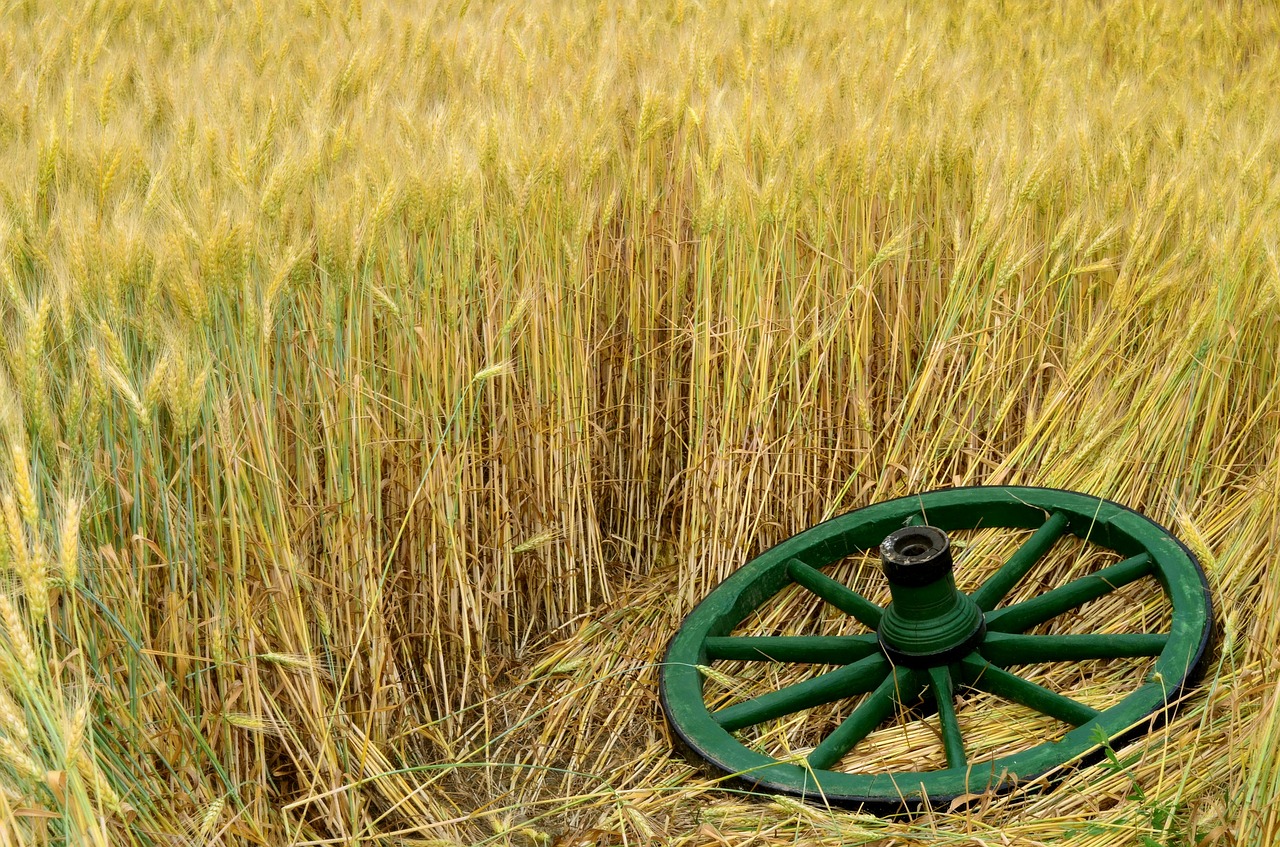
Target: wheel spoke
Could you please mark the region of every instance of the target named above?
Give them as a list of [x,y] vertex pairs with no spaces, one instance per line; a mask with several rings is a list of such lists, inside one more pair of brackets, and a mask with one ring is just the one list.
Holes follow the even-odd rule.
[[1021,632],[1143,577],[1151,572],[1152,562],[1149,554],[1143,553],[1078,579],[1038,596],[989,613],[986,617],[988,631],[996,632]]
[[813,769],[824,770],[834,765],[891,714],[902,692],[918,685],[914,671],[899,666],[829,735],[808,755],[808,763]]
[[706,642],[708,659],[848,664],[863,659],[880,651],[875,633],[850,636],[789,636],[707,637]]
[[1068,519],[1063,512],[1054,512],[1045,523],[1034,532],[998,571],[986,580],[971,596],[975,603],[985,612],[992,610],[1041,558],[1045,555],[1067,528]]
[[1043,662],[1152,656],[1160,655],[1167,641],[1168,635],[1141,633],[1069,635],[1028,635],[988,632],[978,650],[989,661],[997,665],[1029,664]]
[[1027,707],[1075,726],[1080,726],[1098,716],[1100,712],[1086,705],[1009,672],[971,653],[961,663],[969,684],[982,690]]
[[878,685],[890,671],[890,666],[883,654],[876,654],[846,666],[714,712],[712,716],[724,729],[732,731],[847,697],[866,693]]
[[820,598],[855,618],[869,628],[874,629],[880,625],[882,610],[862,596],[818,570],[794,559],[788,563],[787,571],[792,580]]
[[942,732],[942,737],[948,766],[952,768],[962,767],[967,763],[962,737],[955,710],[953,683],[948,666],[942,665],[929,668],[930,684],[936,699]]

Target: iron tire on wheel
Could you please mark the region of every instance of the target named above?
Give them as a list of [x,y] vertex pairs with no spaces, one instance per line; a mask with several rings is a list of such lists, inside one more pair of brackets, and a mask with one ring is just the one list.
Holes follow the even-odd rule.
[[[695,757],[751,791],[794,796],[814,803],[887,813],[947,805],[960,796],[1006,791],[1099,753],[1101,740],[1113,741],[1156,726],[1200,669],[1213,628],[1211,599],[1203,571],[1194,555],[1164,527],[1123,505],[1078,492],[1036,487],[966,487],[933,491],[874,504],[824,522],[774,546],[725,579],[688,615],[670,643],[660,675],[661,702],[677,741]],[[893,583],[893,562],[887,562],[895,600],[883,610],[819,570],[850,555],[875,550],[903,526],[926,523],[944,532],[984,527],[1035,530],[1018,551],[970,595],[957,594],[955,638],[932,653],[914,654],[895,649],[889,618],[912,590]],[[1000,758],[967,762],[952,702],[953,689],[973,686],[1074,724],[1064,736]],[[899,708],[927,691],[937,700],[948,768],[891,773],[851,773],[832,769],[844,755]],[[1150,574],[1158,581],[1173,609],[1168,633],[1060,636],[1020,634],[1062,613]],[[1100,712],[1004,670],[1029,657],[1043,662],[1155,656],[1153,672],[1119,702]],[[729,635],[746,617],[794,582],[877,631],[865,636],[772,638]],[[712,712],[704,702],[702,668],[719,659],[757,658],[770,661],[812,661],[819,651],[824,662],[841,666],[812,679]],[[808,755],[808,762],[781,761],[745,746],[732,732],[783,715],[862,693],[870,696]],[[1123,561],[1026,600],[997,608],[999,602],[1065,533],[1126,556]],[[980,631],[971,624],[973,605],[981,609]],[[948,552],[945,579],[951,580]]]

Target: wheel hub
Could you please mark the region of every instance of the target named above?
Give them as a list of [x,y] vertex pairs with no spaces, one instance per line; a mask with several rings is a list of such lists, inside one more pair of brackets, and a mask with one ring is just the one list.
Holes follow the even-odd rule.
[[884,612],[877,634],[881,648],[894,664],[910,667],[926,667],[946,663],[967,654],[980,642],[985,631],[984,617],[980,608],[956,587],[950,544],[946,533],[935,527],[925,525],[902,528],[886,537],[879,547],[883,571],[888,581],[892,600]]

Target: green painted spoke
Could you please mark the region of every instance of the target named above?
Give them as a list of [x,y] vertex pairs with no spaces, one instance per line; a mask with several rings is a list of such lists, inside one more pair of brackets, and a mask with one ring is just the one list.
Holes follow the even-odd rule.
[[714,712],[712,716],[721,727],[730,731],[739,729],[840,699],[866,693],[878,685],[890,672],[890,666],[883,654],[876,654],[849,665]]
[[706,644],[708,660],[736,660],[849,664],[878,653],[880,648],[875,633],[849,636],[785,636],[707,637]]
[[1044,524],[1035,531],[998,571],[991,576],[971,595],[973,600],[984,612],[992,610],[1041,558],[1045,555],[1067,528],[1068,516],[1062,512],[1054,512]]
[[1149,554],[1143,553],[1088,575],[1077,579],[1043,594],[989,613],[986,617],[988,631],[996,632],[1022,632],[1151,573],[1152,563]]
[[824,770],[833,766],[891,714],[902,692],[918,688],[915,672],[899,666],[829,735],[808,755],[809,766],[817,770]]
[[955,710],[953,683],[948,667],[942,665],[929,668],[930,684],[936,699],[942,732],[942,738],[948,764],[950,768],[963,767],[967,763],[962,737]]
[[910,516],[905,523],[906,526],[918,526],[926,524],[926,520],[922,515],[917,513]]
[[1041,662],[1066,661],[1151,656],[1158,656],[1163,650],[1169,637],[1164,634],[1147,634],[1029,635],[988,632],[978,651],[989,661],[997,665],[1027,664]]
[[961,663],[969,684],[979,689],[1027,707],[1075,726],[1080,726],[1102,713],[1086,705],[1009,672],[971,653]]
[[862,596],[818,570],[794,559],[788,563],[787,572],[792,580],[820,598],[855,618],[869,628],[876,629],[881,622],[882,610]]

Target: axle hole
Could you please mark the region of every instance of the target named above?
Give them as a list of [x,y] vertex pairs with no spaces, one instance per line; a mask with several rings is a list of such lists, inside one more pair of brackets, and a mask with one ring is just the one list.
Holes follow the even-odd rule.
[[930,537],[921,534],[904,535],[895,541],[894,547],[895,553],[900,556],[913,558],[929,553],[933,548]]

